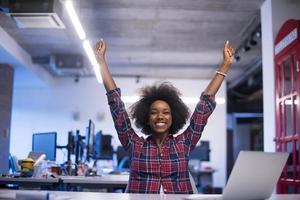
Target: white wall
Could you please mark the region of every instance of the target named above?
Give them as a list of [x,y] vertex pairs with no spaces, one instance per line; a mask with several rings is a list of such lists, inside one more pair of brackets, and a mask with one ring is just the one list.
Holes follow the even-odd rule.
[[[58,80],[54,86],[35,87],[35,86],[22,87],[18,83],[14,90],[13,105],[10,152],[20,158],[25,158],[31,149],[31,141],[32,133],[38,132],[57,131],[58,135],[58,145],[65,145],[67,142],[67,132],[70,130],[80,129],[81,133],[85,134],[85,128],[88,124],[88,119],[92,119],[95,122],[96,130],[101,130],[106,134],[112,134],[116,139],[116,134],[110,114],[103,85],[97,83],[96,78],[81,78],[79,83],[75,83],[73,79],[64,79]],[[215,186],[222,187],[225,185],[226,163],[226,104],[219,104],[209,120],[208,124],[204,131],[202,139],[210,141],[211,149],[211,162],[204,162],[202,166],[210,166],[218,170],[214,175],[213,181]],[[205,88],[209,80],[199,80],[169,79],[169,81],[183,93],[183,96],[194,97],[199,97],[201,93]],[[122,95],[127,96],[136,95],[137,88],[154,83],[157,79],[145,79],[141,78],[138,84],[134,78],[115,78],[116,82],[122,89]],[[224,82],[217,96],[226,99],[226,88]],[[57,151],[58,161],[61,162],[66,159],[66,155],[62,155],[61,151]],[[79,113],[80,118],[77,122],[72,118],[73,113]],[[188,105],[192,112],[195,105]],[[119,144],[118,140],[115,141]]]
[[273,140],[275,136],[275,102],[274,71],[274,41],[277,34],[279,30],[283,23],[289,19],[296,19],[300,20],[300,1],[296,0],[267,0],[262,4],[261,11],[262,35],[262,47],[263,69],[263,90],[264,104],[263,102],[264,110],[264,151],[275,151],[275,144]]

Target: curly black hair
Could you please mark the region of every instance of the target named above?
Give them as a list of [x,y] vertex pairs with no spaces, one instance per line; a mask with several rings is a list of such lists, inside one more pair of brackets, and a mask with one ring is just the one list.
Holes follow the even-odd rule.
[[174,87],[171,83],[167,82],[162,82],[161,84],[157,83],[152,86],[147,86],[140,89],[141,95],[141,99],[134,104],[130,108],[130,115],[134,122],[137,127],[140,128],[143,133],[147,135],[151,135],[152,133],[151,129],[148,123],[149,114],[151,105],[154,101],[158,100],[162,100],[168,103],[170,107],[171,111],[172,119],[172,124],[169,131],[169,134],[176,134],[185,124],[190,114],[188,107],[184,104],[180,97],[181,95],[178,89]]

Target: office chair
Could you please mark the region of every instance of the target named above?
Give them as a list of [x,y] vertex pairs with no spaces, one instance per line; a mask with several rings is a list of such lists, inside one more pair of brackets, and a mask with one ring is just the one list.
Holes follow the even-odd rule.
[[198,194],[198,191],[193,177],[190,172],[189,170],[189,176],[192,188],[193,192],[193,194]]
[[9,168],[11,171],[13,173],[21,171],[21,168],[19,164],[18,165],[18,160],[16,156],[9,155]]
[[129,169],[129,158],[130,157],[126,156],[122,158],[118,164],[118,171],[121,171],[125,169]]

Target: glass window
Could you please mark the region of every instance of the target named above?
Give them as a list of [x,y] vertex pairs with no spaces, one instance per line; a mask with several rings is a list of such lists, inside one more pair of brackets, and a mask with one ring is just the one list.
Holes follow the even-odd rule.
[[290,94],[291,92],[291,71],[290,60],[289,58],[283,61],[284,73],[284,80],[285,90],[285,94]]
[[293,130],[292,123],[293,125],[292,118],[292,113],[293,115],[292,108],[292,101],[290,98],[284,101],[285,111],[285,122],[286,128],[285,132],[286,134],[284,135],[291,135],[293,134]]

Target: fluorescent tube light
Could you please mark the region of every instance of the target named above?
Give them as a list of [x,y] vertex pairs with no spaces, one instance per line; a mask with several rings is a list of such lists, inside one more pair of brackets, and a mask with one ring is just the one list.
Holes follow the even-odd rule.
[[73,6],[73,4],[71,0],[67,0],[66,2],[65,0],[65,6],[66,8],[72,23],[80,39],[83,40],[86,38],[86,35],[80,22]]
[[89,41],[88,40],[84,40],[83,43],[83,47],[93,67],[94,72],[96,76],[98,83],[103,83],[103,82],[100,72],[100,67],[96,59],[92,48]]

